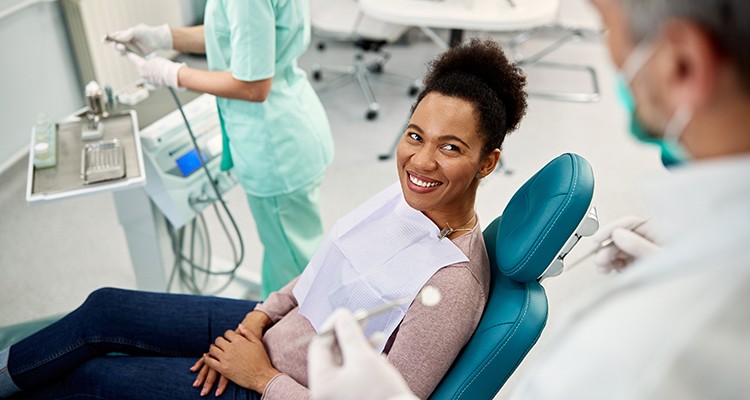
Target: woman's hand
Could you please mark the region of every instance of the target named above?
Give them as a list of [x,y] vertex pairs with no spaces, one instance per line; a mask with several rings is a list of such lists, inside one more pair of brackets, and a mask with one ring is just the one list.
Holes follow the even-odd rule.
[[205,364],[209,367],[238,385],[255,391],[262,394],[270,380],[281,373],[272,366],[269,357],[261,340],[243,326],[239,324],[238,331],[227,331],[223,337],[218,338],[210,348],[208,356],[204,358]]
[[[206,364],[205,360],[209,357],[207,352],[204,356],[197,360],[195,364],[189,370],[193,372],[199,372],[193,384],[194,387],[198,387],[203,386],[201,392],[201,396],[207,395],[212,388],[218,377],[218,383],[215,395],[219,396],[224,393],[228,384],[228,379]],[[245,330],[246,334],[249,334],[262,341],[263,330],[273,323],[268,315],[259,311],[250,311],[240,324]],[[238,327],[236,333],[241,334]]]
[[[258,339],[262,339],[263,333],[266,327],[272,324],[272,322],[268,315],[260,311],[250,311],[246,316],[240,324],[245,328],[246,332],[248,332]],[[238,329],[235,332],[239,333]]]
[[219,380],[215,394],[217,397],[224,393],[228,384],[228,379],[220,374],[214,369],[210,368],[205,361],[208,357],[208,353],[205,353],[189,370],[193,372],[199,372],[192,386],[196,387],[203,386],[201,390],[201,396],[206,396],[212,388],[218,377]]

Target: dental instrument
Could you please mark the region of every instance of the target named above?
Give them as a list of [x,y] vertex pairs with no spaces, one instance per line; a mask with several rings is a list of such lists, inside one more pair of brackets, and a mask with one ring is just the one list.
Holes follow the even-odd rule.
[[[412,301],[412,296],[406,296],[399,299],[380,305],[369,310],[361,310],[354,313],[355,320],[361,325],[369,319],[373,317],[381,314],[394,308],[408,303]],[[420,300],[422,304],[428,307],[432,307],[438,304],[442,297],[440,292],[435,286],[425,286],[417,296]],[[321,332],[308,335],[300,338],[295,342],[295,346],[300,346],[306,344],[316,336],[329,335],[334,333],[334,329],[330,328]]]
[[[600,243],[591,250],[585,254],[580,258],[567,266],[566,271],[568,271],[572,269],[585,260],[592,256],[596,254],[600,251],[613,245],[614,245],[614,240],[611,236]],[[638,228],[644,225],[650,219],[645,219],[645,220],[632,224],[625,229],[633,231]]]
[[145,57],[145,55],[134,45],[130,42],[125,42],[115,39],[107,34],[102,38],[102,42],[111,42],[122,45],[128,51],[141,57]]

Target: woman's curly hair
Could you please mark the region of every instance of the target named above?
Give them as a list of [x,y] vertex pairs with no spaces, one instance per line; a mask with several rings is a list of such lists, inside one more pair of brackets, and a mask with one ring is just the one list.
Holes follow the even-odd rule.
[[519,67],[508,60],[498,43],[491,39],[480,39],[475,37],[468,42],[445,51],[429,63],[423,89],[412,109],[412,113],[423,98],[431,92],[437,92],[443,95],[461,98],[473,104],[479,116],[479,128],[485,139],[483,155],[489,154],[493,149],[500,149],[506,135],[517,128],[526,111],[527,105],[525,87],[526,79]]

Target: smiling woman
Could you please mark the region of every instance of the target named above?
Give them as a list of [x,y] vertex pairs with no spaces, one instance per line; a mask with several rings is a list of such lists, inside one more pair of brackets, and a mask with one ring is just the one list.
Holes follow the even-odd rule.
[[410,206],[421,211],[437,225],[453,234],[451,238],[459,236],[476,221],[474,206],[479,180],[492,172],[498,163],[501,147],[506,135],[516,129],[526,110],[525,79],[516,66],[509,63],[496,42],[474,38],[468,44],[448,50],[432,63],[425,81],[425,86],[413,109],[413,114],[397,150],[399,176],[405,199]]
[[93,292],[83,305],[53,325],[0,352],[0,397],[22,390],[15,398],[36,399],[74,398],[129,399],[201,398],[210,392],[230,398],[309,399],[307,348],[298,345],[299,339],[327,329],[322,323],[336,308],[371,309],[395,299],[415,298],[424,286],[434,286],[442,296],[439,303],[430,307],[416,301],[370,319],[366,330],[383,332],[388,339],[381,347],[388,360],[403,376],[412,393],[427,399],[473,333],[483,313],[489,289],[489,262],[474,206],[479,181],[496,167],[504,136],[516,128],[526,108],[523,74],[507,60],[496,42],[475,40],[441,54],[431,65],[424,92],[419,96],[410,122],[399,145],[397,163],[400,180],[338,221],[303,273],[261,304],[242,300],[104,289]]

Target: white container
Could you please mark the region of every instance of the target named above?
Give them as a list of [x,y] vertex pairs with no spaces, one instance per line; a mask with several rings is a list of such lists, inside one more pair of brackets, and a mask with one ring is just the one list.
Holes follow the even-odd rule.
[[36,124],[34,127],[34,139],[32,149],[34,156],[34,167],[38,169],[53,167],[57,165],[57,159],[56,132],[55,127],[50,121],[48,116],[42,113],[38,116]]

